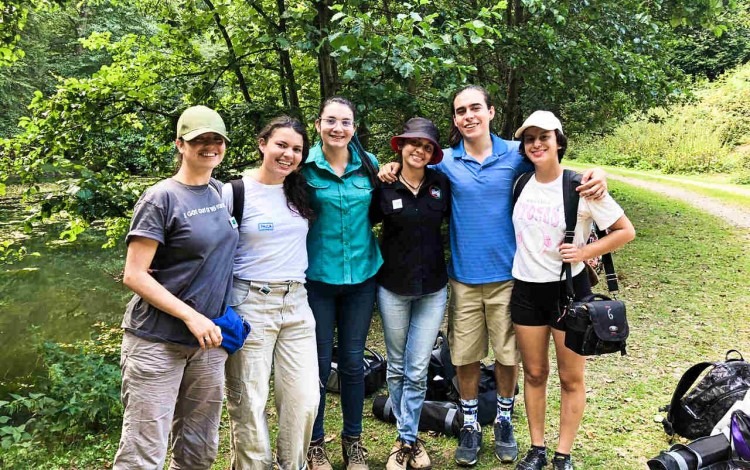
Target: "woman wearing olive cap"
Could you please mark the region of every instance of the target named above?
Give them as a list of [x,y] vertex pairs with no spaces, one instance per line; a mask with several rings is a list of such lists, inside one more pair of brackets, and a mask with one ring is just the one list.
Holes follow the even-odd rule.
[[178,152],[179,169],[175,175],[156,184],[145,191],[135,206],[131,226],[126,238],[127,250],[123,283],[136,293],[127,307],[122,324],[124,331],[121,356],[122,384],[121,396],[125,408],[120,445],[113,464],[114,469],[160,469],[164,466],[170,432],[172,436],[172,468],[209,469],[216,458],[227,352],[221,346],[221,330],[211,320],[224,314],[226,298],[230,289],[234,253],[239,234],[221,199],[221,184],[211,177],[213,169],[222,162],[228,140],[224,123],[218,113],[204,106],[194,106],[184,111],[178,120],[176,145]]

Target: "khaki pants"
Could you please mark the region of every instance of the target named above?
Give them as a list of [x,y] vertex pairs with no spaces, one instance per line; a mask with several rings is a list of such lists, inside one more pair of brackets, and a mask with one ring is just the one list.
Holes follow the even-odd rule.
[[278,415],[277,462],[282,470],[296,470],[305,468],[307,451],[320,398],[314,316],[309,306],[304,285],[298,282],[270,283],[244,281],[235,279],[230,304],[253,328],[242,349],[230,356],[226,366],[227,403],[231,429],[231,460],[233,470],[272,469],[273,460],[265,408],[269,392],[269,381],[273,370],[275,403]]
[[205,350],[199,348],[149,341],[126,332],[123,338],[121,354],[122,384],[121,396],[125,408],[120,445],[113,464],[113,469],[163,469],[167,451],[170,429],[172,434],[172,459],[169,469],[209,469],[216,457],[218,448],[218,433],[223,396],[224,369],[227,353],[222,347]]
[[500,364],[506,366],[516,366],[520,361],[515,335],[510,315],[510,300],[514,282],[509,281],[472,285],[466,284],[450,279],[451,295],[449,313],[449,341],[452,361],[455,366],[466,365],[480,361],[487,356],[489,343],[491,343],[495,359]]

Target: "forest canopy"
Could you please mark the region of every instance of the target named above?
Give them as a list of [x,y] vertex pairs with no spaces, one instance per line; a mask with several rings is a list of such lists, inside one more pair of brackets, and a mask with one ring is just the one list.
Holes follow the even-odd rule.
[[[713,78],[750,57],[750,18],[747,1],[693,0],[563,0],[456,1],[432,0],[300,0],[187,0],[82,1],[0,0],[0,97],[4,111],[0,118],[0,192],[8,182],[24,184],[28,201],[36,203],[27,224],[56,214],[66,216],[74,234],[95,220],[105,220],[115,236],[121,230],[148,177],[163,177],[173,171],[173,129],[178,114],[187,106],[200,103],[217,108],[229,125],[232,141],[220,177],[226,177],[257,158],[254,134],[267,119],[282,112],[295,115],[311,126],[322,98],[341,93],[356,102],[358,131],[366,147],[377,151],[381,162],[391,158],[385,141],[412,115],[433,118],[446,138],[450,119],[449,99],[456,88],[473,82],[491,91],[497,111],[495,131],[507,139],[529,111],[543,107],[562,115],[569,133],[605,133],[627,116],[684,99],[687,84],[696,77]],[[56,181],[61,191],[38,197],[39,182]]]

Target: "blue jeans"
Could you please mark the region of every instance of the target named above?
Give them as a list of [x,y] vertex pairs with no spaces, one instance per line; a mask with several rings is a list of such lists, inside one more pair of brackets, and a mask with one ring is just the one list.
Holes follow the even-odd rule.
[[418,296],[406,296],[398,295],[380,286],[378,290],[378,304],[381,315],[387,352],[387,381],[400,439],[413,443],[417,438],[419,420],[426,392],[428,367],[434,343],[444,316],[447,298],[447,286],[434,293]]
[[330,373],[335,330],[337,334],[338,368],[343,420],[342,436],[361,436],[364,399],[364,350],[370,326],[376,294],[376,285],[374,277],[359,284],[347,285],[334,285],[307,279],[308,300],[316,321],[316,335],[320,385],[320,401],[317,416],[313,427],[312,440],[324,438],[324,420],[326,391],[325,386]]

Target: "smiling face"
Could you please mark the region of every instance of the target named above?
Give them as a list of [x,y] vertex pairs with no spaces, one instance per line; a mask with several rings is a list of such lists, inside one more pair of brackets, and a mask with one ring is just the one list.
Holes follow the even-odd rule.
[[453,104],[454,111],[453,120],[456,127],[464,139],[468,140],[484,138],[490,134],[490,124],[495,115],[495,111],[494,107],[488,105],[484,95],[479,89],[469,88],[456,95]]
[[226,149],[226,144],[225,140],[220,134],[209,132],[200,135],[188,141],[181,139],[177,139],[175,143],[180,154],[182,162],[181,165],[186,165],[192,170],[201,171],[212,170],[222,162]]
[[281,184],[287,176],[298,168],[303,156],[303,136],[290,127],[276,127],[267,139],[260,138],[258,142],[263,158],[261,169],[265,180],[272,184]]
[[430,140],[423,138],[407,138],[401,140],[399,146],[401,154],[403,165],[411,168],[417,170],[423,169],[430,161],[435,150],[435,146]]
[[332,102],[323,108],[319,118],[315,121],[315,127],[321,138],[324,148],[328,148],[338,150],[346,148],[351,140],[355,130],[354,121],[354,111],[348,106],[339,102]]
[[525,153],[528,159],[536,166],[547,166],[553,164],[559,164],[558,153],[560,147],[554,130],[546,130],[533,126],[525,129],[522,136]]

